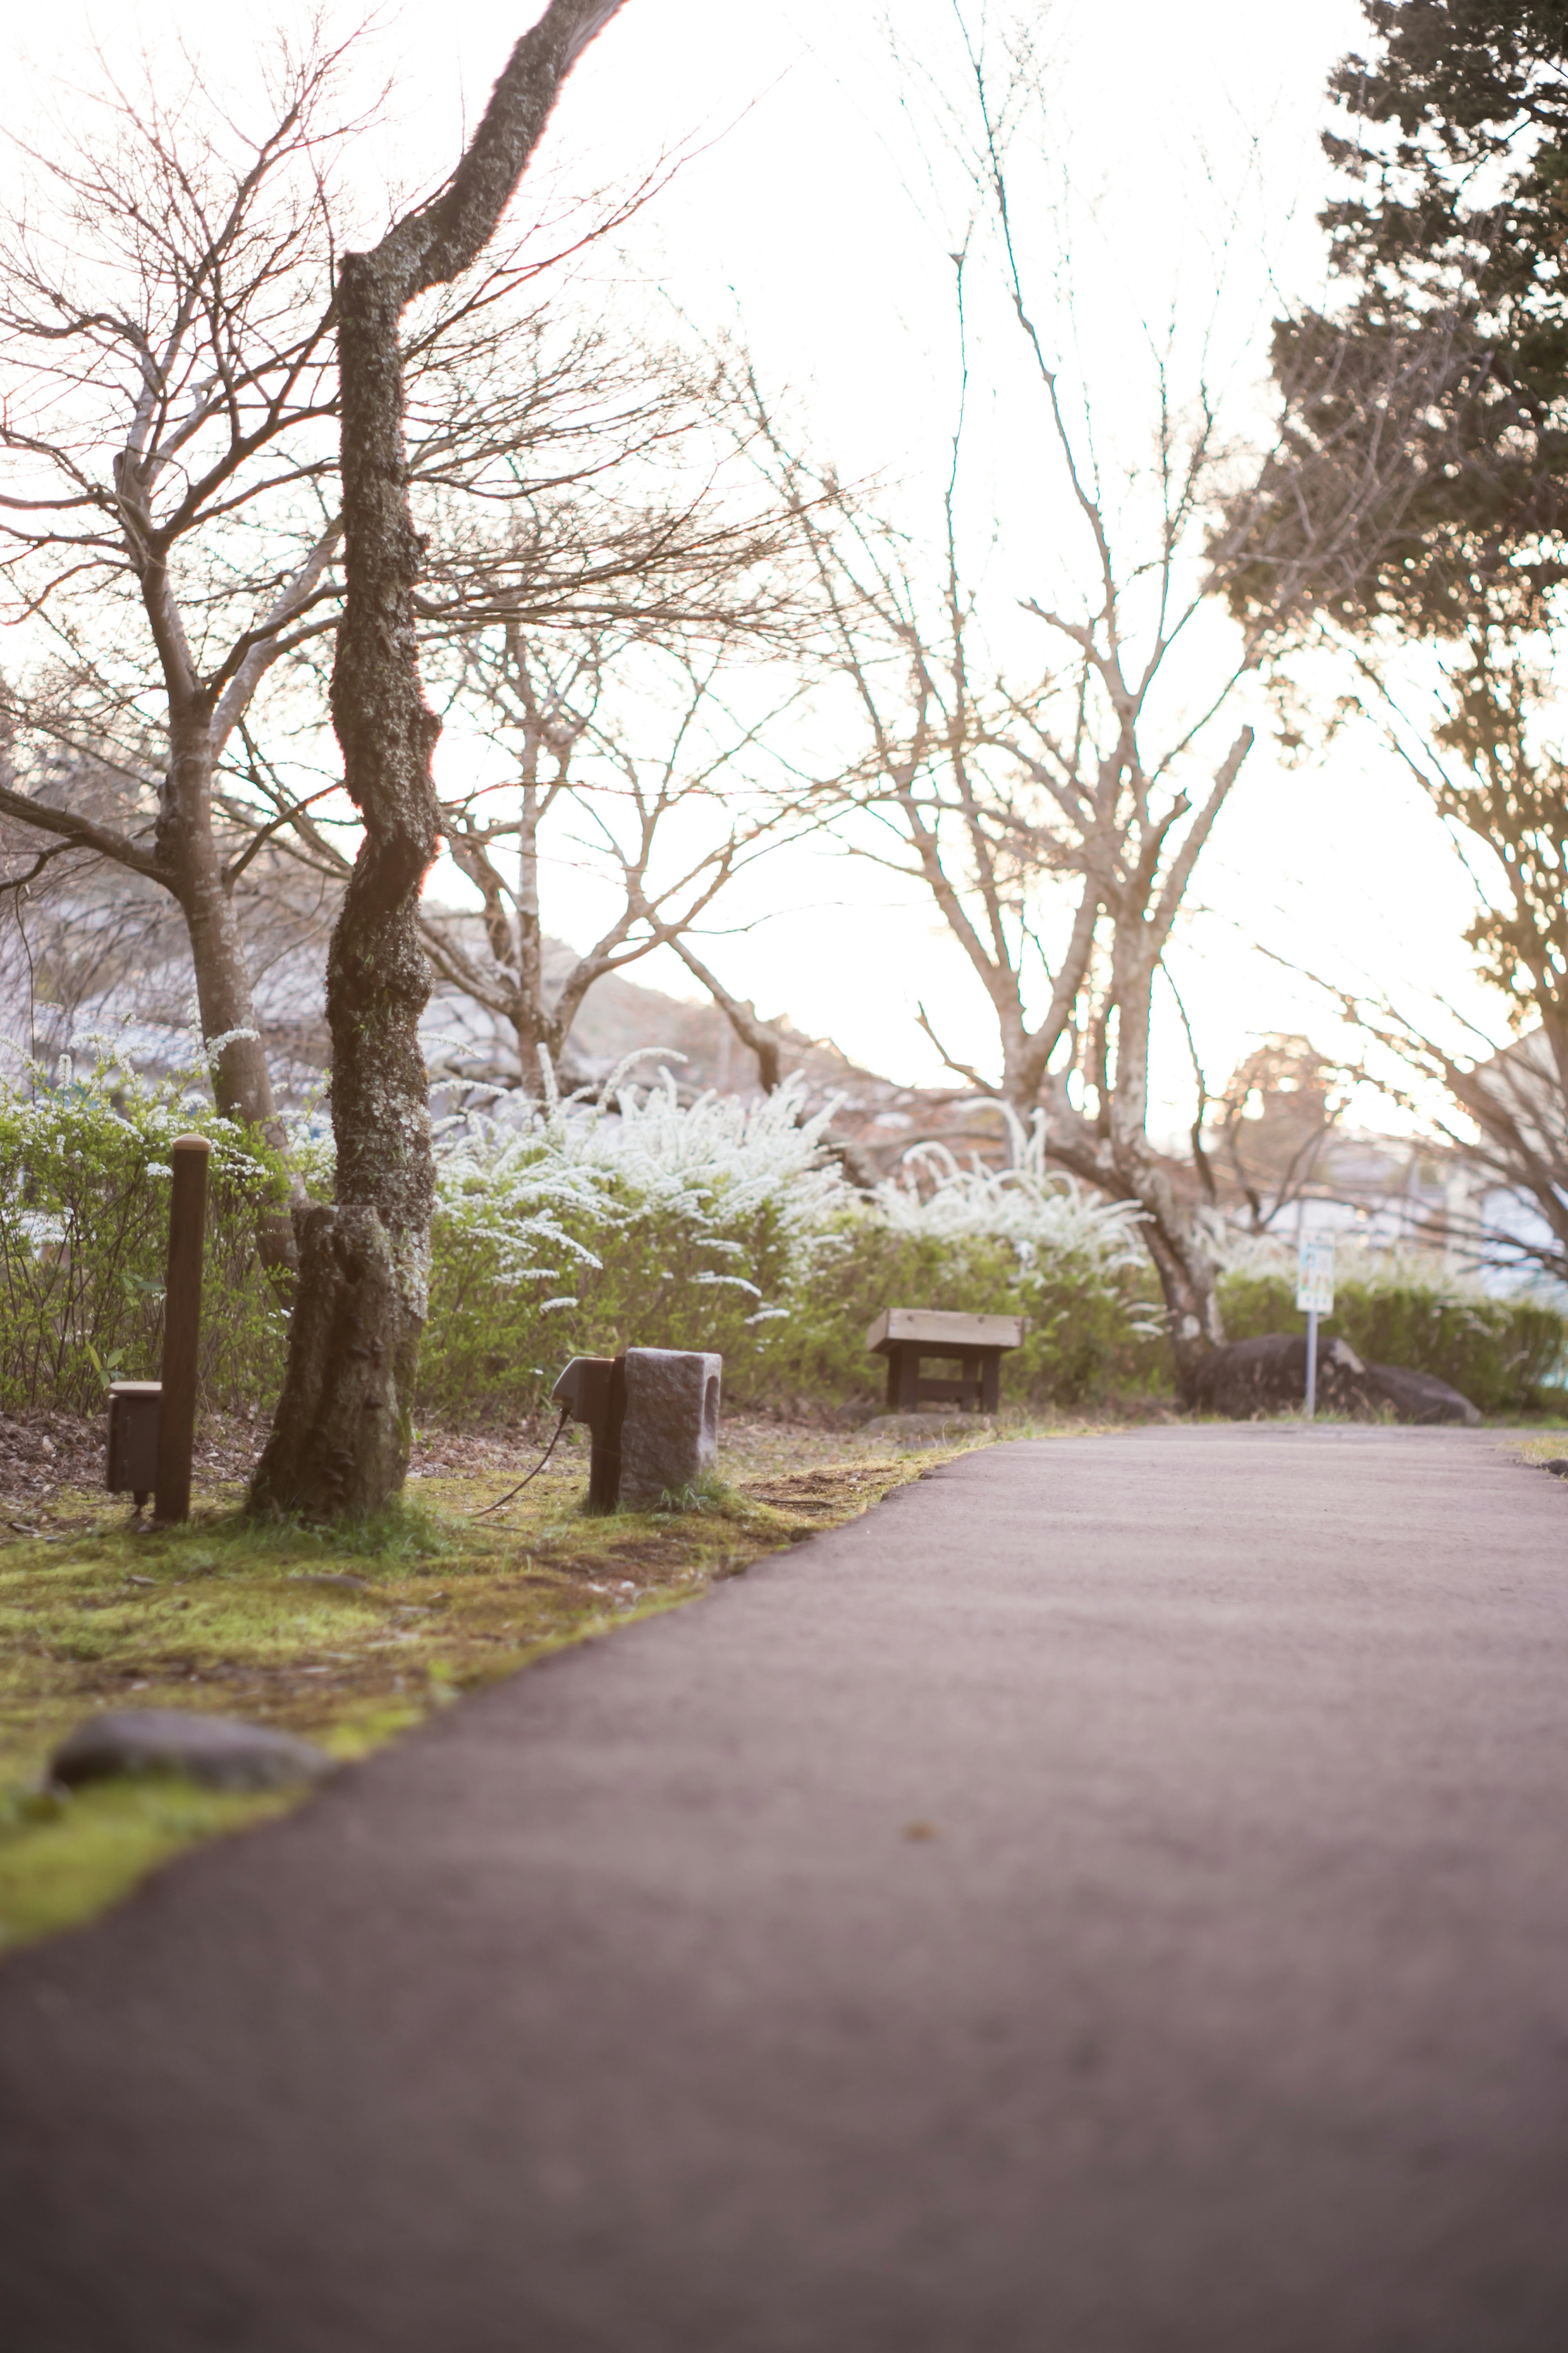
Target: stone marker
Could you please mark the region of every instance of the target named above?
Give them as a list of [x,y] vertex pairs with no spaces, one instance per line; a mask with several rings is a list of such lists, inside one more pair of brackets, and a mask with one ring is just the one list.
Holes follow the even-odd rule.
[[316,1778],[333,1769],[334,1760],[316,1746],[294,1736],[230,1718],[175,1711],[145,1709],[106,1712],[83,1722],[57,1748],[50,1764],[50,1778],[68,1788],[100,1779],[142,1774],[177,1772],[216,1790],[258,1792]]
[[625,1412],[620,1432],[620,1504],[625,1508],[642,1511],[656,1506],[663,1495],[696,1484],[714,1465],[722,1361],[721,1354],[629,1347],[625,1353]]

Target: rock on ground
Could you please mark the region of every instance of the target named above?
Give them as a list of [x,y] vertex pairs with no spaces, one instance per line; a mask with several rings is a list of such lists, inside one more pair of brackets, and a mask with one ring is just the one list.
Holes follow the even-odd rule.
[[323,1750],[294,1736],[226,1717],[163,1710],[126,1710],[103,1713],[79,1725],[55,1751],[50,1768],[51,1779],[68,1788],[104,1778],[176,1771],[209,1788],[228,1791],[262,1791],[316,1778],[331,1769],[333,1760]]
[[[1328,1412],[1384,1418],[1390,1408],[1395,1419],[1405,1423],[1479,1425],[1481,1416],[1470,1399],[1434,1376],[1408,1369],[1364,1363],[1342,1339],[1320,1344],[1316,1404]],[[1305,1401],[1307,1345],[1303,1335],[1270,1335],[1223,1346],[1205,1359],[1194,1377],[1193,1401],[1198,1409],[1239,1419],[1300,1406]]]

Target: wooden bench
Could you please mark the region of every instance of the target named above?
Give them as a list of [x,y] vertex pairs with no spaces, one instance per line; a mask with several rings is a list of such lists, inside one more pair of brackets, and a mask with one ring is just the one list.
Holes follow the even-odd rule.
[[[1021,1345],[1029,1319],[1018,1316],[895,1308],[885,1311],[867,1328],[868,1349],[886,1356],[888,1365],[887,1402],[889,1410],[910,1412],[929,1402],[955,1405],[966,1409],[994,1413],[999,1404],[1000,1359],[1004,1352]],[[959,1363],[960,1377],[922,1377],[921,1366],[926,1357]]]

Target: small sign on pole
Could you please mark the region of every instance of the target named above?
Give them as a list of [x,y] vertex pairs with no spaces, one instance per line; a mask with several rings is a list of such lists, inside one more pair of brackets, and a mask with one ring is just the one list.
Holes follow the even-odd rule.
[[1334,1303],[1334,1242],[1331,1236],[1302,1234],[1300,1240],[1296,1303],[1298,1311],[1306,1313],[1308,1318],[1305,1411],[1309,1419],[1315,1416],[1318,1328],[1319,1315],[1331,1314]]

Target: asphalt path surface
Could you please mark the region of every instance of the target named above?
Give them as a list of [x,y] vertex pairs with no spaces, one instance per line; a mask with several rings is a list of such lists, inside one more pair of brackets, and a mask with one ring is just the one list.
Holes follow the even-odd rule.
[[1515,1462],[1494,1434],[1258,1426],[1003,1446],[967,1456],[702,1601],[539,1665],[351,1772],[290,1819],[185,1858],[111,1917],[0,1968],[0,2344],[13,2353],[1563,2353],[1568,2333],[1568,1483]]

